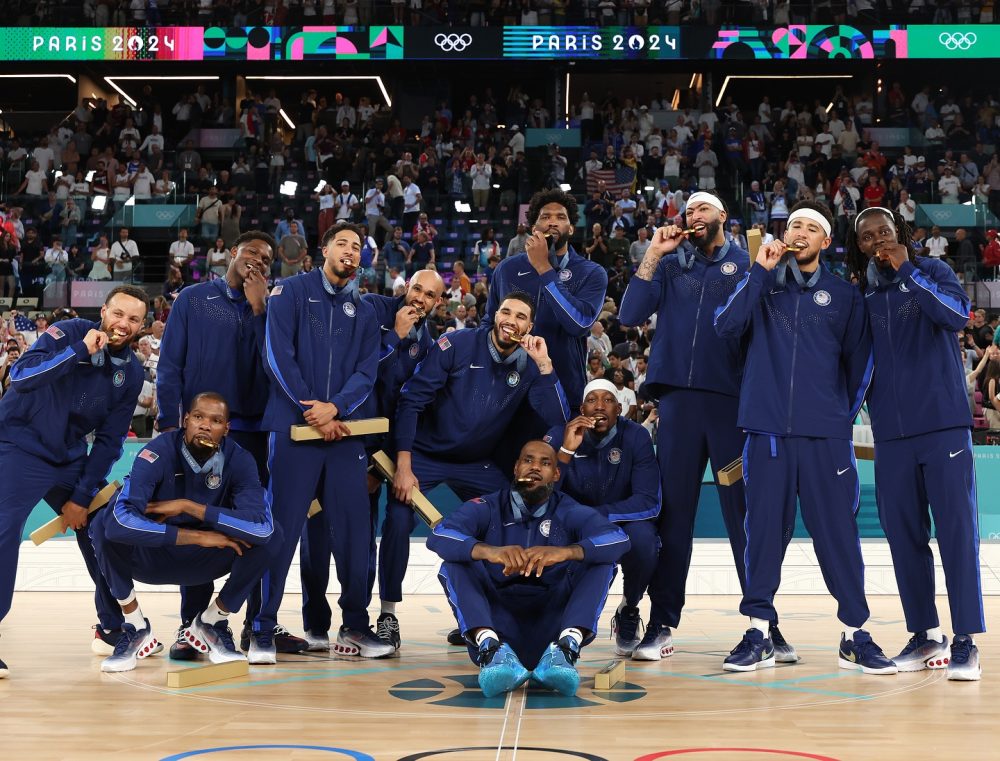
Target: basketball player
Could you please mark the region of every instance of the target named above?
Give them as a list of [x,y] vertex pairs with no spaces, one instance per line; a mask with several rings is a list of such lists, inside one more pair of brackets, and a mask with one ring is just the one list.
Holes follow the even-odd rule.
[[485,695],[491,697],[517,688],[529,678],[564,695],[575,695],[580,681],[575,666],[582,647],[593,640],[614,573],[614,564],[628,547],[628,536],[595,509],[580,505],[554,488],[561,475],[553,448],[540,440],[526,443],[515,466],[513,483],[485,496],[467,502],[435,528],[427,543],[444,561],[438,575],[469,647],[470,658],[480,667],[479,684]]
[[275,527],[253,457],[228,437],[230,415],[224,398],[208,391],[194,396],[182,428],[159,436],[138,454],[128,478],[107,509],[100,511],[91,523],[90,532],[101,570],[122,610],[124,633],[113,654],[102,663],[102,672],[129,671],[158,648],[156,638],[135,597],[134,580],[155,584],[199,585],[229,574],[218,597],[194,615],[182,632],[193,649],[208,653],[213,664],[246,659],[235,647],[227,616],[241,607],[280,546],[280,528]]
[[[143,367],[129,347],[143,326],[148,306],[148,296],[141,288],[125,285],[114,288],[108,295],[97,322],[80,319],[60,321],[47,328],[10,369],[11,388],[0,400],[0,545],[0,621],[10,612],[21,536],[32,509],[42,497],[61,515],[64,528],[74,528],[79,546],[96,589],[95,599],[99,621],[95,642],[102,648],[115,646],[121,636],[122,615],[101,574],[86,529],[89,503],[105,482],[122,449],[143,380]],[[0,661],[0,677],[7,676],[7,668]],[[88,455],[88,435],[93,431],[94,439]]]
[[[890,209],[871,207],[858,214],[848,240],[847,262],[865,294],[873,340],[875,364],[869,400],[875,444],[875,472],[880,520],[888,539],[910,639],[894,660],[900,672],[947,666],[950,680],[979,681],[981,668],[973,635],[985,630],[980,574],[978,512],[971,434],[971,420],[964,366],[955,336],[965,328],[971,301],[946,262],[914,255],[906,222]],[[950,650],[936,611],[933,557],[929,546],[931,513],[946,579],[954,636]],[[919,378],[924,391],[912,395],[902,389]]]
[[896,668],[862,627],[870,615],[864,592],[864,571],[856,521],[860,490],[852,442],[853,421],[865,396],[872,372],[871,339],[861,292],[820,266],[820,252],[831,244],[832,215],[822,203],[802,200],[791,209],[784,240],[762,245],[753,265],[714,319],[720,336],[738,339],[750,333],[740,398],[739,425],[748,432],[742,459],[747,496],[746,588],[739,611],[750,618],[750,628],[724,662],[724,670],[747,671],[775,665],[775,647],[768,635],[787,539],[793,530],[798,496],[805,526],[810,533],[826,586],[838,602],[838,617],[844,626],[839,649],[839,666],[874,674],[895,674]]
[[658,546],[656,519],[660,510],[660,474],[649,433],[639,424],[622,417],[615,386],[605,379],[595,379],[585,387],[580,416],[565,425],[551,429],[544,440],[559,448],[557,456],[561,475],[557,488],[580,504],[590,506],[623,530],[629,538],[630,548],[620,559],[624,582],[624,595],[611,621],[616,638],[615,650],[618,655],[631,656],[638,645],[639,615],[638,605],[648,587],[656,565]]

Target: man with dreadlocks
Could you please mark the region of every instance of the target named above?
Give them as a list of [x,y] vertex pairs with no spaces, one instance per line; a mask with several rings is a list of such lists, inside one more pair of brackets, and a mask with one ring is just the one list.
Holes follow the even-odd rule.
[[[895,661],[901,672],[948,667],[948,679],[966,681],[981,679],[978,651],[971,635],[985,631],[979,561],[979,538],[970,415],[962,358],[955,335],[965,327],[971,301],[948,265],[940,260],[915,256],[908,226],[897,212],[874,206],[859,213],[848,239],[847,264],[865,294],[873,340],[875,362],[869,400],[875,444],[875,473],[880,520],[890,546],[907,628],[913,635]],[[929,546],[931,513],[946,577],[954,636],[949,655],[947,637],[942,634],[934,601],[935,587],[933,557]],[[920,377],[928,393],[899,394],[900,385]]]

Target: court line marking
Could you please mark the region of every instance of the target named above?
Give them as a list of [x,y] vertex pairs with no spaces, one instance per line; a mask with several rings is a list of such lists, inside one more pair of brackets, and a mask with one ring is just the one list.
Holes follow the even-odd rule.
[[495,759],[495,761],[500,761],[500,756],[503,749],[503,743],[509,718],[512,704],[512,693],[508,692],[506,695],[504,720],[501,729],[500,736],[498,741],[497,752]]
[[528,695],[528,687],[526,683],[521,689],[523,696],[518,714],[517,728],[513,745],[513,752],[510,761],[516,761],[518,747],[522,721],[526,706]]

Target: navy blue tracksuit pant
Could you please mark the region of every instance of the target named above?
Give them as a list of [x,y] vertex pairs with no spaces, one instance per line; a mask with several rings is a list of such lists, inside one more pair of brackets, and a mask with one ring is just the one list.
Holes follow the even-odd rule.
[[[478,628],[491,628],[510,646],[526,668],[533,669],[550,642],[556,641],[564,629],[574,627],[589,632],[584,645],[593,640],[615,571],[614,564],[586,564],[570,561],[568,572],[556,587],[542,583],[544,576],[535,583],[528,580],[519,580],[501,588],[496,585],[484,566],[484,560],[466,563],[444,562],[439,572],[439,578],[463,634]],[[475,662],[476,648],[469,646],[470,658]]]
[[953,630],[959,634],[972,634],[985,631],[980,574],[978,512],[971,432],[963,427],[878,442],[875,448],[875,473],[880,521],[888,539],[908,632],[920,632],[940,625],[935,603],[935,580],[933,556],[929,544],[932,515],[947,586]]
[[[67,465],[56,466],[24,453],[16,446],[0,442],[0,519],[0,622],[7,615],[11,606],[21,538],[27,520],[36,504],[44,498],[57,514],[71,495],[86,461],[85,457]],[[95,584],[95,604],[101,628],[111,630],[120,629],[123,619],[118,603],[111,594],[98,566],[87,528],[76,532],[76,539],[89,573]]]
[[[491,462],[458,463],[435,460],[414,450],[411,455],[413,473],[417,478],[421,492],[426,495],[430,490],[443,483],[450,487],[462,502],[499,490],[511,481]],[[380,596],[381,600],[397,602],[402,600],[402,584],[408,563],[410,537],[419,519],[411,507],[395,499],[390,493],[380,542],[378,572]]]
[[[691,557],[696,513],[705,469],[709,459],[715,472],[740,457],[747,436],[737,426],[738,398],[713,392],[675,388],[660,397],[657,454],[662,480],[662,504],[658,524],[661,547],[649,590],[651,605],[651,622],[674,627],[678,626],[685,600],[685,588]],[[745,537],[743,526],[746,508],[743,484],[738,483],[728,487],[717,486],[724,520],[741,586],[745,590],[744,565]]]
[[656,568],[659,545],[656,523],[652,520],[641,520],[616,523],[629,537],[630,548],[619,560],[623,578],[623,594],[628,606],[637,606],[651,583]]
[[794,529],[797,496],[801,506],[803,522],[810,535],[826,586],[838,603],[838,619],[847,626],[859,628],[868,620],[869,612],[864,591],[864,569],[856,520],[860,497],[860,487],[852,441],[823,438],[781,437],[750,433],[742,457],[747,499],[746,534],[746,588],[739,612],[766,621],[775,621],[774,597],[780,584],[781,567],[787,545]]
[[329,531],[329,539],[341,589],[339,600],[344,624],[351,629],[365,631],[369,625],[367,606],[370,600],[369,590],[371,521],[366,480],[366,458],[363,441],[348,437],[336,442],[293,442],[284,434],[271,433],[269,437],[269,474],[268,495],[276,523],[283,531],[282,548],[261,581],[261,609],[253,623],[254,631],[268,631],[275,626],[289,568],[301,535],[311,501],[317,497],[323,506]]
[[241,607],[281,548],[282,538],[280,527],[276,525],[270,540],[264,544],[242,549],[242,556],[230,549],[207,548],[193,545],[158,547],[138,546],[115,542],[107,538],[105,524],[116,519],[110,510],[101,510],[90,524],[90,533],[99,565],[114,597],[119,600],[125,599],[134,591],[134,581],[160,585],[165,584],[198,585],[229,575],[219,594],[221,600],[227,610],[236,611]]

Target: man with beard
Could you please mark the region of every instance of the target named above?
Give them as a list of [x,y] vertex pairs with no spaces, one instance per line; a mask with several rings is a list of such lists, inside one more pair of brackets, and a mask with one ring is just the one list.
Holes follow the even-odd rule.
[[434,529],[426,545],[444,560],[438,575],[467,643],[471,660],[480,667],[478,682],[486,698],[511,691],[530,679],[570,697],[576,693],[580,679],[575,666],[583,646],[593,641],[614,573],[614,564],[630,546],[627,535],[599,512],[553,490],[561,475],[554,449],[544,441],[530,441],[522,449],[513,470],[513,483],[483,497],[470,500]]
[[379,552],[379,585],[383,617],[398,631],[394,605],[402,599],[402,584],[409,556],[409,537],[415,527],[416,515],[406,504],[414,487],[426,492],[444,482],[464,501],[502,487],[506,481],[494,460],[498,446],[510,423],[510,413],[526,400],[547,427],[567,422],[570,409],[544,339],[531,334],[535,311],[529,296],[515,292],[503,299],[495,313],[493,325],[448,333],[440,338],[401,390],[395,421],[396,472],[388,505]]
[[[256,463],[261,484],[267,485],[267,434],[260,425],[268,396],[268,381],[261,354],[265,337],[267,278],[276,250],[274,238],[260,231],[252,230],[239,235],[231,250],[232,258],[224,278],[187,287],[178,294],[163,335],[157,369],[158,430],[164,433],[176,429],[182,411],[187,409],[196,395],[206,391],[216,391],[228,402],[230,431],[228,436],[250,454]],[[194,589],[181,587],[181,623],[169,656],[176,660],[190,660],[199,657],[199,651],[191,647],[183,633],[194,617],[208,605],[214,590],[211,582]],[[278,652],[299,652],[305,647],[305,641],[279,626],[275,632],[275,645]],[[244,651],[249,647],[250,625],[259,605],[258,599],[248,607],[248,615],[242,638]]]
[[642,426],[621,416],[622,407],[617,398],[615,385],[606,380],[598,379],[590,382],[585,389],[579,416],[566,425],[552,428],[543,440],[555,446],[559,445],[558,460],[562,475],[558,485],[560,490],[581,504],[589,506],[623,530],[629,538],[630,548],[620,559],[624,582],[623,597],[614,615],[611,628],[616,638],[615,651],[617,655],[631,656],[638,645],[639,615],[638,605],[650,583],[656,564],[658,541],[655,521],[660,511],[660,474],[650,435]]
[[[11,385],[0,401],[0,504],[0,621],[10,611],[19,548],[26,519],[42,497],[62,516],[63,527],[73,529],[91,577],[95,580],[99,631],[108,632],[107,640],[117,645],[122,622],[121,612],[102,577],[86,530],[89,503],[102,486],[121,452],[144,377],[142,364],[129,348],[142,328],[148,306],[148,296],[141,288],[120,285],[110,292],[101,311],[100,323],[76,318],[52,324],[18,360],[10,370]],[[88,455],[88,436],[93,432],[94,439]],[[0,678],[8,673],[0,661]]]
[[554,366],[573,404],[581,398],[586,381],[586,339],[603,306],[608,279],[605,269],[578,254],[569,243],[577,222],[578,210],[574,196],[557,189],[537,192],[531,200],[527,214],[532,233],[526,242],[525,253],[507,257],[497,267],[492,277],[483,324],[494,322],[500,304],[511,292],[527,293],[535,304],[535,327],[538,336],[544,339],[551,352]]
[[246,659],[235,647],[227,616],[241,607],[281,545],[280,529],[274,525],[253,457],[227,436],[230,424],[228,407],[222,395],[208,392],[195,395],[183,420],[183,429],[161,435],[140,451],[124,484],[107,509],[100,511],[89,527],[100,568],[124,616],[123,632],[113,654],[102,662],[102,672],[127,672],[159,646],[135,596],[134,580],[152,584],[199,585],[229,575],[218,596],[197,612],[183,628],[183,636],[196,651],[207,652],[213,664]]
[[[901,672],[947,667],[949,680],[972,681],[981,679],[979,656],[973,635],[985,631],[980,575],[978,513],[971,433],[971,420],[963,363],[955,335],[964,329],[971,301],[949,266],[939,260],[916,256],[909,241],[909,229],[902,217],[888,209],[873,207],[860,212],[848,241],[847,263],[866,297],[875,361],[869,402],[875,443],[875,475],[880,519],[889,544],[910,640],[894,661]],[[931,515],[946,579],[954,637],[950,651],[936,611],[933,557],[929,546]],[[927,390],[919,394],[901,393],[903,385],[919,377]]]
[[[659,400],[657,447],[661,476],[663,502],[659,520],[660,553],[650,587],[651,613],[645,636],[632,656],[640,660],[658,660],[673,653],[671,629],[679,625],[685,600],[685,587],[691,558],[695,521],[704,472],[709,459],[715,472],[739,457],[745,437],[737,423],[742,354],[740,338],[717,337],[712,322],[715,310],[725,302],[749,266],[749,254],[725,238],[724,226],[728,217],[724,202],[713,193],[697,192],[690,196],[684,215],[688,233],[674,224],[657,230],[622,300],[620,318],[623,325],[640,326],[656,311],[658,328],[652,340],[644,392]],[[743,526],[746,509],[742,482],[727,487],[717,486],[724,521],[741,586],[745,587],[744,566],[745,536]],[[781,663],[798,660],[793,649],[785,643],[774,623],[771,634]]]
[[750,628],[723,663],[727,671],[750,671],[774,665],[776,650],[768,629],[775,616],[773,599],[779,587],[782,560],[795,523],[797,497],[828,590],[838,602],[838,617],[843,625],[838,661],[841,668],[859,669],[868,674],[896,674],[896,668],[862,627],[870,616],[864,592],[864,569],[856,520],[860,490],[852,442],[853,422],[866,394],[872,373],[871,340],[862,294],[848,282],[826,271],[820,264],[820,252],[831,244],[833,217],[826,205],[806,200],[793,206],[783,240],[762,245],[753,264],[727,302],[715,312],[715,325],[720,336],[738,339],[750,334],[741,389],[738,423],[748,433],[743,455],[743,473],[747,496],[746,537],[746,585],[739,611],[750,618]]
[[[269,431],[268,458],[270,477],[266,497],[283,532],[282,548],[261,581],[262,605],[254,620],[248,656],[251,663],[275,663],[274,631],[287,573],[312,500],[318,497],[326,513],[332,551],[341,585],[340,605],[344,618],[336,641],[339,654],[378,658],[390,655],[395,651],[376,638],[369,626],[367,585],[369,560],[367,551],[371,538],[364,442],[360,437],[349,437],[351,420],[375,386],[379,353],[379,329],[374,309],[360,298],[353,276],[361,260],[362,232],[356,225],[346,224],[328,229],[323,238],[324,268],[287,279],[270,292],[264,349],[265,367],[271,381],[262,427]],[[305,423],[321,431],[324,440],[292,442],[289,427]]]
[[[434,343],[425,319],[440,301],[445,286],[441,278],[435,271],[421,270],[411,278],[406,295],[396,298],[367,293],[362,299],[374,308],[381,332],[381,346],[375,392],[368,397],[356,414],[358,418],[377,417],[394,418],[401,386],[411,377]],[[300,549],[300,565],[303,596],[303,626],[310,650],[329,650],[329,631],[332,613],[326,598],[329,575],[329,555],[328,530],[325,513],[320,512],[307,522]],[[383,613],[377,621],[376,635],[399,648],[398,628],[393,627],[394,616]],[[369,475],[368,483],[373,525],[377,518],[381,481]],[[370,456],[388,444],[385,436],[368,436],[365,449]],[[375,535],[373,530],[368,590],[370,595],[375,579]]]

